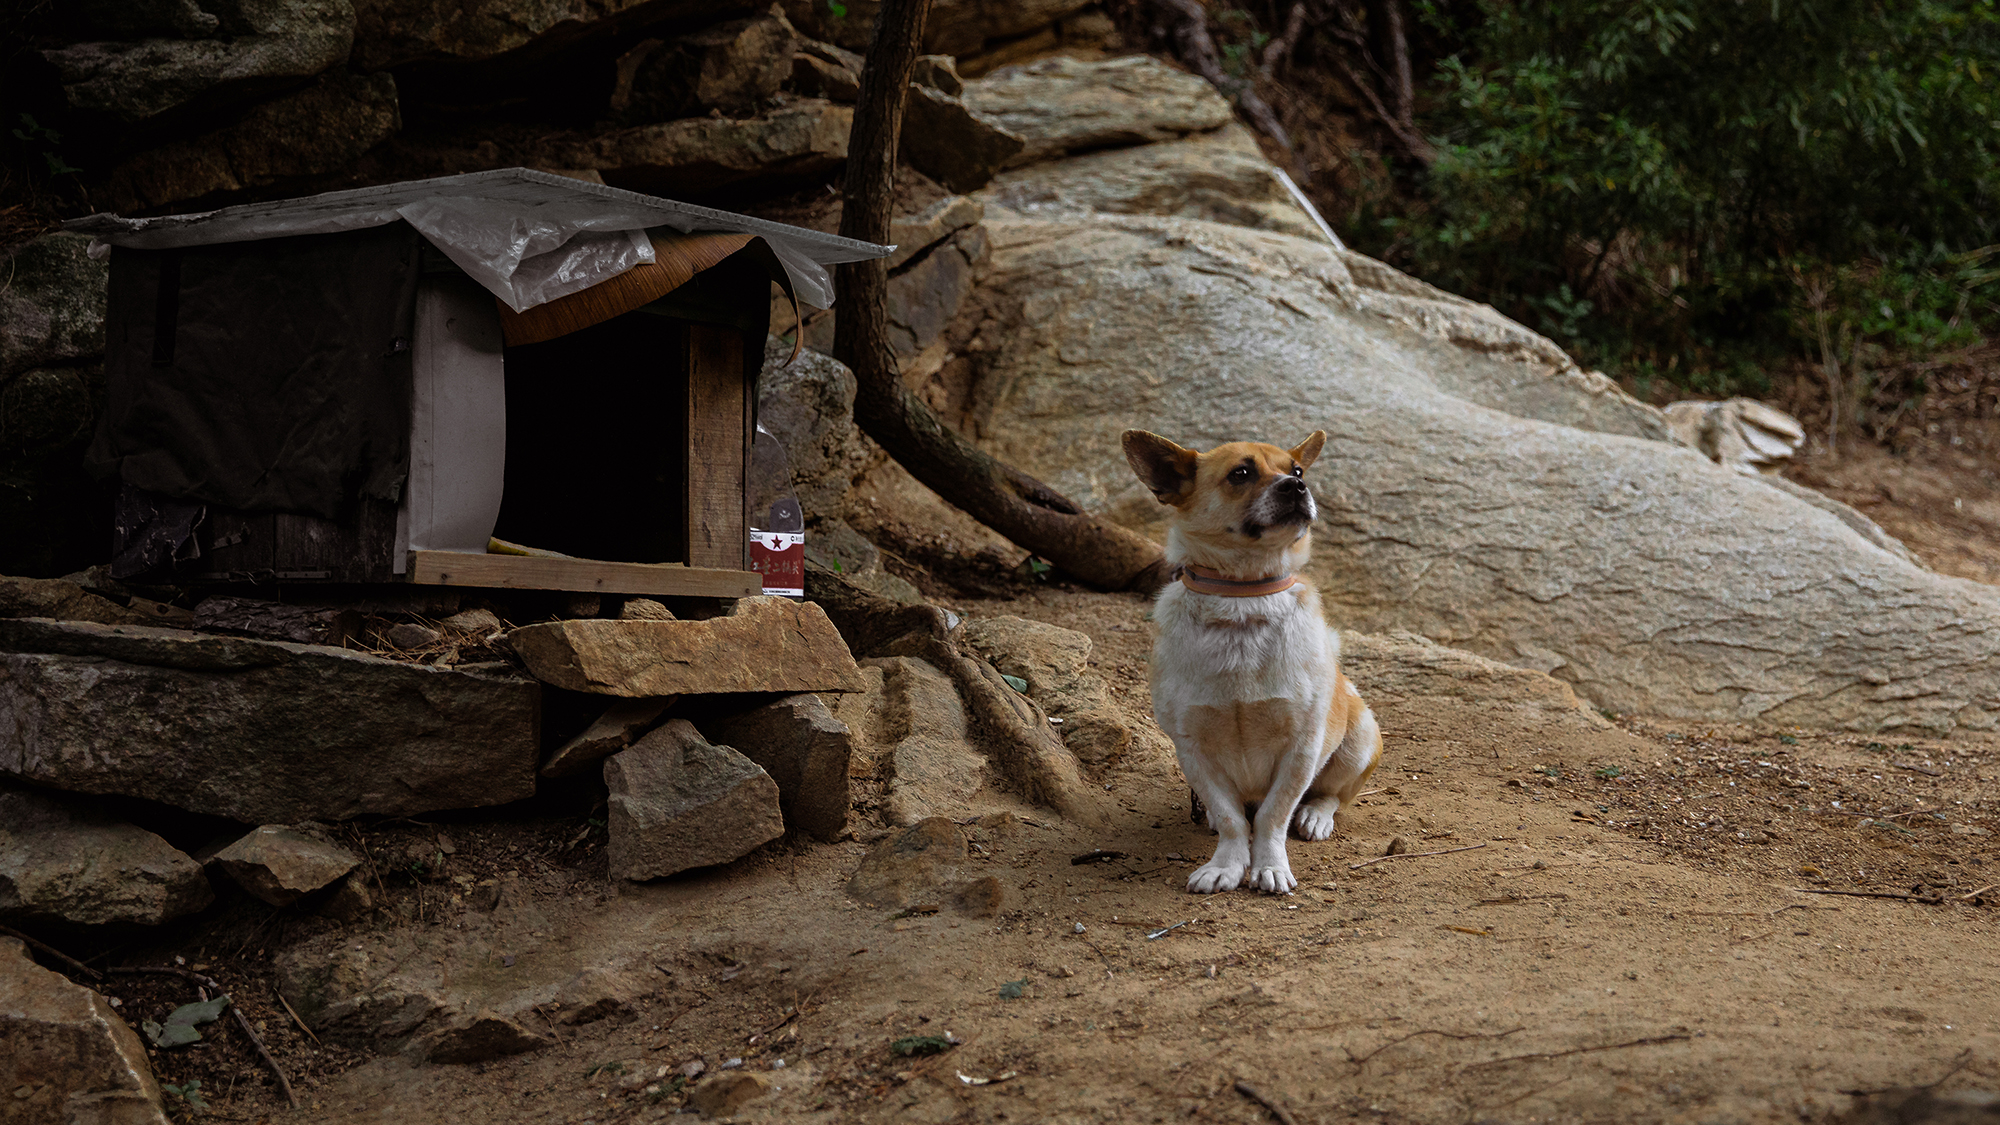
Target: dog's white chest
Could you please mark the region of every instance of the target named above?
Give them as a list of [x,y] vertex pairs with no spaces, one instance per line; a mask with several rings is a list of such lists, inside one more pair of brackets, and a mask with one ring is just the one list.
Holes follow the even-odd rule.
[[1161,630],[1155,649],[1152,680],[1156,716],[1171,735],[1182,724],[1181,717],[1189,708],[1231,709],[1268,700],[1286,700],[1296,707],[1307,707],[1329,692],[1337,661],[1337,643],[1318,615],[1317,608],[1288,593],[1259,598],[1230,599],[1190,596],[1171,589],[1159,601],[1155,614]]

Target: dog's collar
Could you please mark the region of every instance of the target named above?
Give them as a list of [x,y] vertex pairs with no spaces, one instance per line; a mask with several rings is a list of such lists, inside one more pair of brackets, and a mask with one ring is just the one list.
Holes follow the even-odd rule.
[[1230,579],[1211,569],[1190,564],[1184,564],[1174,568],[1169,578],[1178,580],[1192,592],[1228,597],[1260,597],[1283,592],[1293,587],[1299,580],[1295,573],[1248,580]]

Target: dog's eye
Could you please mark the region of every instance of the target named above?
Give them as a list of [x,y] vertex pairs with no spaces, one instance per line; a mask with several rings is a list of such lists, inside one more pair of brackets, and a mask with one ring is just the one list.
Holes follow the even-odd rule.
[[1291,475],[1295,477],[1302,477],[1303,467],[1295,465]]
[[1234,483],[1242,483],[1250,480],[1253,474],[1251,469],[1246,466],[1239,466],[1231,471],[1228,475],[1228,479]]

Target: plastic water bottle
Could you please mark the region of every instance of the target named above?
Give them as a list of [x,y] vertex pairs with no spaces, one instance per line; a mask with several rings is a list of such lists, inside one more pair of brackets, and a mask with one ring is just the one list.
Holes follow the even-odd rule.
[[761,573],[764,594],[804,598],[804,513],[794,491],[788,456],[779,440],[760,424],[753,435],[751,462],[748,470],[749,514],[749,551],[752,569]]

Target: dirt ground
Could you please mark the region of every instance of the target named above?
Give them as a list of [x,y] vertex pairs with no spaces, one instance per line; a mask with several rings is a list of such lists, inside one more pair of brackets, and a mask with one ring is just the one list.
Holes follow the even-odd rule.
[[[202,1120],[373,1123],[644,1122],[687,1111],[690,1093],[742,1069],[765,1079],[769,1093],[740,1107],[737,1120],[968,1122],[1818,1122],[1839,1120],[1874,1092],[1936,1083],[1942,1091],[2000,1088],[2000,738],[1886,739],[1788,729],[1669,723],[1429,691],[1395,668],[1350,660],[1348,671],[1378,710],[1386,762],[1332,841],[1291,845],[1298,894],[1189,896],[1183,882],[1212,848],[1169,756],[1119,761],[1098,777],[1117,811],[1102,828],[1073,824],[995,792],[983,804],[1013,817],[975,826],[971,875],[996,875],[1005,890],[998,916],[862,907],[842,890],[866,852],[890,830],[861,814],[848,842],[774,844],[728,866],[638,886],[606,878],[601,811],[587,792],[556,796],[515,814],[379,824],[364,830],[372,856],[424,852],[436,866],[386,871],[384,912],[346,926],[242,903],[204,926],[105,951],[100,964],[160,963],[178,955],[231,988],[296,1084],[304,1108],[289,1114],[235,1028],[210,1034],[208,1046],[154,1055],[163,1083],[201,1077]],[[486,960],[464,972],[554,972],[636,954],[659,974],[655,992],[623,1015],[575,1026],[542,1009],[551,1048],[475,1066],[422,1065],[309,1041],[275,998],[271,960],[300,940],[363,957],[392,946]],[[961,616],[1025,616],[1088,632],[1115,699],[1141,717],[1147,712],[1145,600],[1020,580],[997,554],[948,584],[927,567],[978,550],[945,523],[905,537],[895,565]],[[476,885],[513,878],[529,898],[524,921],[474,945]],[[194,998],[177,978],[117,977],[104,985],[136,1023]],[[1874,480],[1895,507],[1911,491],[1881,467],[1852,466],[1843,489]],[[1945,519],[1937,504],[1906,516],[1865,508],[1893,531]],[[942,1053],[898,1056],[892,1046],[923,1036]],[[1952,550],[1912,545],[1941,569]]]

